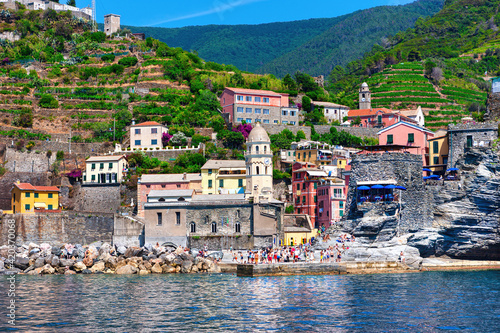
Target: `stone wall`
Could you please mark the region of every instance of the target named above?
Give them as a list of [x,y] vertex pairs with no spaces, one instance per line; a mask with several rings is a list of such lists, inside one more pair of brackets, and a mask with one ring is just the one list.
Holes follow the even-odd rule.
[[457,162],[464,153],[467,148],[467,136],[472,136],[473,140],[473,146],[480,146],[481,142],[488,147],[492,145],[493,140],[498,139],[498,134],[499,124],[496,122],[491,122],[489,123],[477,123],[479,124],[471,123],[465,124],[449,125],[449,145],[450,149],[449,153],[448,166],[455,167]]
[[299,130],[301,130],[305,133],[306,139],[310,140],[311,136],[311,128],[307,126],[299,126],[283,125],[265,124],[261,124],[264,129],[266,130],[269,135],[275,134],[279,134],[281,132],[285,129],[289,129],[292,133],[296,135]]
[[29,214],[10,214],[2,216],[0,241],[0,245],[7,245],[7,238],[8,234],[6,221],[12,219],[16,220],[16,242],[19,244],[34,242],[39,244],[44,242],[55,245],[66,243],[80,244],[85,245],[96,241],[111,242],[114,228],[114,214],[83,214],[72,212],[63,212],[61,213]]
[[487,106],[487,110],[485,115],[485,119],[487,120],[494,121],[494,120],[498,121],[500,118],[500,93],[494,93],[490,92],[488,95]]
[[8,171],[13,172],[20,172],[24,173],[31,172],[49,172],[49,166],[55,162],[56,158],[56,153],[54,152],[49,160],[46,155],[45,152],[37,154],[34,150],[30,152],[27,151],[23,152],[10,148],[6,148],[5,157],[4,161],[6,161],[5,167]]
[[115,213],[121,206],[120,184],[108,184],[104,185],[96,184],[94,185],[88,185],[84,186],[76,185],[74,189],[74,194],[75,198],[74,205],[74,210],[79,212],[102,213]]
[[[346,219],[341,222],[350,230],[356,230],[360,233],[373,233],[378,236],[380,231],[386,223],[392,224],[384,227],[390,232],[395,233],[397,224],[400,233],[404,233],[431,225],[431,213],[422,176],[422,159],[420,155],[401,153],[386,153],[382,154],[370,154],[354,155],[351,164],[351,174],[345,209]],[[401,212],[398,202],[386,204],[385,202],[357,204],[357,183],[364,181],[382,181],[385,180],[395,180],[398,184],[408,189],[401,192]],[[393,235],[385,235],[390,239]],[[400,190],[394,190],[397,195]],[[400,222],[397,218],[400,213]]]
[[130,246],[143,246],[145,242],[144,241],[144,224],[140,221],[128,216],[115,215],[114,228],[113,240],[113,244],[119,245]]
[[[336,128],[338,132],[345,131],[352,135],[359,136],[357,137],[363,138],[365,137],[378,138],[378,134],[377,133],[380,129],[373,128],[357,127],[332,126],[334,127]],[[329,133],[330,131],[331,125],[316,125],[315,128],[316,132],[320,134]]]
[[[214,250],[228,249],[231,247],[235,250],[245,250],[254,248],[254,237],[250,235],[246,235],[227,236],[229,237],[217,236],[196,236],[188,237],[188,247],[192,249],[204,249],[205,245],[207,246],[209,250],[216,251]],[[246,254],[243,255],[246,261]]]

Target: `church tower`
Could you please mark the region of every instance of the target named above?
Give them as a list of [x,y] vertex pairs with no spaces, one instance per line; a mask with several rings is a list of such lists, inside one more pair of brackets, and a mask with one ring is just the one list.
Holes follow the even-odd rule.
[[359,109],[371,109],[371,93],[369,90],[368,84],[365,81],[361,86],[360,90],[359,91]]
[[258,121],[250,133],[247,140],[247,150],[245,154],[246,172],[246,191],[245,193],[247,198],[253,198],[253,203],[266,202],[272,199],[273,189],[273,176],[272,153],[270,146],[270,140],[268,135],[264,128],[263,129]]

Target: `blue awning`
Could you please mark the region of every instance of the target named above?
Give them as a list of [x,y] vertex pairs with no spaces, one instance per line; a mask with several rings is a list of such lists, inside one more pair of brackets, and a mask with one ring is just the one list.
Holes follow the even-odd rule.
[[360,190],[370,190],[370,187],[366,186],[361,186],[356,189]]
[[426,176],[425,177],[424,175],[423,180],[427,180],[431,178],[432,177]]
[[395,189],[396,187],[396,185],[388,185],[383,188],[385,189]]
[[370,189],[382,189],[385,187],[383,185],[378,184],[370,187],[372,188]]
[[406,190],[407,189],[403,186],[398,186],[400,185],[396,186],[396,189]]
[[441,177],[437,175],[432,175],[428,177],[431,179],[438,179]]
[[446,172],[453,171],[457,171],[460,169],[456,168],[450,168],[446,170],[448,171]]
[[427,168],[424,168],[423,171],[430,172],[431,172],[431,170]]

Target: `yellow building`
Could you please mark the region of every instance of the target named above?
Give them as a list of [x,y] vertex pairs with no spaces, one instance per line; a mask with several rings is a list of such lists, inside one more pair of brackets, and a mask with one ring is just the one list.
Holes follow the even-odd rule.
[[13,213],[32,213],[57,210],[59,209],[59,189],[54,186],[34,186],[28,183],[23,183],[17,182],[11,190],[12,200],[11,199]]
[[340,158],[335,158],[333,161],[333,165],[335,165],[338,167],[336,168],[345,169],[346,165],[348,165],[348,161],[349,162],[347,158],[342,158],[338,157]]
[[293,246],[301,244],[305,244],[311,240],[311,238],[318,236],[318,229],[313,228],[309,215],[305,214],[286,214],[284,217],[284,244],[280,245],[289,246]]
[[440,171],[440,173],[444,173],[446,170],[448,161],[449,147],[448,138],[448,134],[445,135],[428,139],[429,145],[429,163],[428,168],[434,172]]
[[244,160],[208,160],[201,169],[202,183],[202,194],[241,194],[245,193],[246,183],[246,166]]

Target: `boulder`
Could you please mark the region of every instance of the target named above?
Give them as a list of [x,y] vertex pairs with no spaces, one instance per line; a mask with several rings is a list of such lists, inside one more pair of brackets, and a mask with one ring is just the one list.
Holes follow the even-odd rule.
[[171,264],[171,265],[175,267],[180,266],[182,266],[183,261],[179,258],[175,258]]
[[116,248],[118,249],[116,250],[119,255],[124,255],[127,250],[128,249],[124,246],[120,246]]
[[9,248],[8,246],[4,245],[2,246],[0,246],[0,258],[8,258]]
[[92,258],[88,257],[83,259],[83,263],[88,267],[91,267],[93,264],[94,260]]
[[105,260],[104,259],[106,268],[111,269],[116,269],[118,262],[117,258],[111,256]]
[[41,274],[53,274],[55,273],[55,269],[53,267],[48,264],[47,264],[42,267]]
[[92,274],[92,271],[88,269],[85,269],[80,272],[83,274]]
[[156,274],[160,274],[162,273],[162,269],[160,265],[161,264],[156,263],[151,269],[151,272]]
[[181,271],[181,266],[176,266],[175,268],[175,272],[178,273]]
[[44,259],[45,259],[45,264],[50,264],[52,260],[53,257],[55,257],[51,254],[47,255]]
[[146,275],[150,273],[148,270],[140,270],[138,274],[141,275]]
[[89,269],[94,273],[98,271],[104,271],[105,267],[105,263],[101,261],[100,261],[96,263]]
[[180,255],[180,254],[184,253],[184,249],[183,248],[179,246],[174,252],[176,255]]
[[29,252],[30,251],[33,249],[38,248],[36,249],[40,250],[40,245],[39,245],[35,243],[29,243],[28,248]]
[[87,251],[87,258],[91,258],[93,260],[98,258],[99,254],[99,252],[96,247],[90,245]]
[[64,267],[57,267],[56,269],[55,267],[56,273],[60,274],[64,274],[66,270]]
[[65,267],[72,268],[75,262],[74,260],[70,259],[61,259],[60,258],[59,263],[61,267]]
[[60,256],[62,252],[61,248],[56,246],[53,246],[51,250],[51,253],[56,256]]
[[66,275],[71,275],[76,274],[76,272],[71,270],[67,270],[63,273]]
[[87,267],[83,262],[79,261],[75,263],[74,266],[75,271],[79,272],[85,270],[83,269],[87,269]]
[[182,260],[184,261],[188,260],[189,261],[194,261],[194,258],[189,254],[185,252],[179,255]]
[[190,272],[193,265],[193,262],[188,260],[184,260],[186,261],[183,261],[181,271],[183,273],[188,273]]
[[130,274],[134,274],[138,272],[138,269],[135,267],[130,265],[126,265],[121,267],[120,267],[116,270],[116,274],[123,275]]
[[171,266],[164,265],[162,269],[163,269],[163,273],[174,273],[176,272],[176,268]]
[[152,268],[152,264],[149,262],[144,262],[144,267],[148,270],[150,270]]
[[35,248],[29,251],[29,255],[30,257],[34,255],[39,253],[40,251],[40,249],[39,248]]
[[198,272],[198,266],[197,265],[193,265],[191,269],[191,272],[194,273]]
[[43,258],[37,258],[34,264],[35,269],[36,268],[43,267],[45,264],[45,259]]
[[58,267],[60,264],[60,260],[57,256],[53,256],[53,257],[50,264],[53,267]]
[[111,250],[112,246],[108,243],[103,243],[101,247],[99,249],[99,255],[102,256],[104,254],[109,254]]
[[153,245],[149,243],[146,243],[143,247],[145,250],[149,252],[153,252]]
[[135,257],[139,255],[139,253],[143,250],[139,247],[132,246],[128,248],[127,249],[124,254],[125,257],[128,258]]

